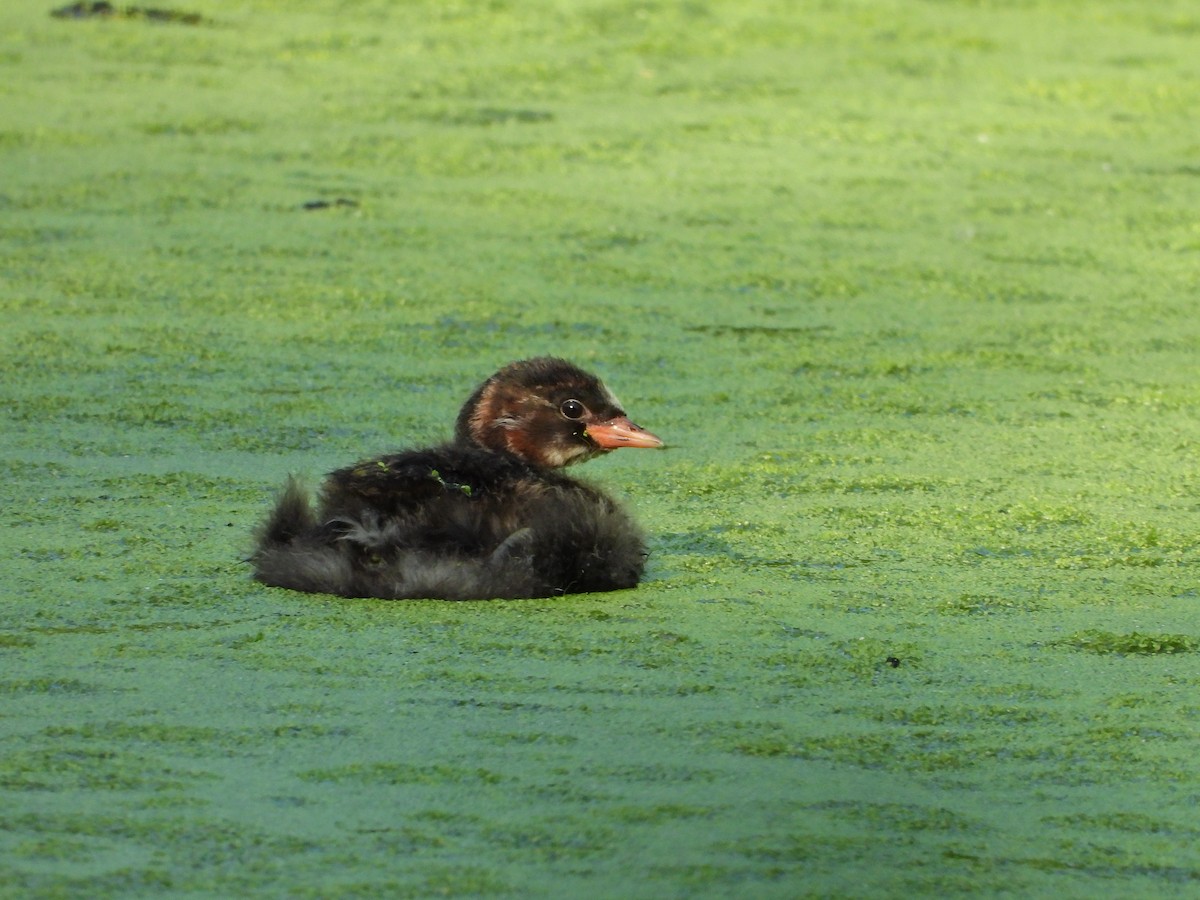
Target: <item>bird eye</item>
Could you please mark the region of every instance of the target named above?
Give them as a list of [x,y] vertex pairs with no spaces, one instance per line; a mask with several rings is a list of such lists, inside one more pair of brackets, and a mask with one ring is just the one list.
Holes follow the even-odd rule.
[[585,409],[582,403],[574,399],[568,399],[561,404],[560,409],[561,413],[567,418],[573,420],[581,419],[585,413]]

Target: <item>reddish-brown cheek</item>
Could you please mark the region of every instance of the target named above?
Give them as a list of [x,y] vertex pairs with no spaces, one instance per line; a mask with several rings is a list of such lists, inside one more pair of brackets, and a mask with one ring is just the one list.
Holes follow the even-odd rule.
[[520,429],[505,430],[505,441],[510,452],[529,461],[536,463],[542,462],[536,441],[526,432]]

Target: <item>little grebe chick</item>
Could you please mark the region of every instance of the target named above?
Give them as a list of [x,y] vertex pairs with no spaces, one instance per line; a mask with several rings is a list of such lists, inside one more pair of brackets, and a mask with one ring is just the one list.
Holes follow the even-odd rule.
[[631,422],[619,404],[598,378],[561,359],[546,357],[515,362],[498,371],[475,390],[458,415],[454,441],[438,448],[405,451],[360,462],[329,474],[321,489],[317,511],[295,480],[289,480],[273,511],[258,531],[258,546],[251,558],[258,581],[286,588],[354,597],[470,599],[538,597],[634,587],[643,572],[646,550],[640,530],[618,503],[598,489],[562,474],[558,469],[622,447],[656,448],[664,442]]

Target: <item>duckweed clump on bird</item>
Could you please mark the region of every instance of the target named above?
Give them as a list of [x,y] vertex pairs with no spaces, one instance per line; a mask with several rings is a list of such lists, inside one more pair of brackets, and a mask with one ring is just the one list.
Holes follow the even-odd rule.
[[[207,3],[165,24],[137,14],[54,18],[54,3],[13,10],[0,41],[0,265],[5,617],[0,625],[0,892],[26,897],[151,895],[428,896],[1172,895],[1200,884],[1194,810],[1200,657],[1196,638],[1200,319],[1195,316],[1197,15],[1184,5],[938,3],[895,10],[878,0],[801,9],[751,2],[514,4]],[[338,464],[447,439],[463,394],[504,362],[559,354],[602,376],[670,448],[650,458],[613,456],[580,471],[633,509],[652,551],[638,590],[498,604],[355,601],[262,588],[248,580],[249,533],[290,471],[315,484]]]

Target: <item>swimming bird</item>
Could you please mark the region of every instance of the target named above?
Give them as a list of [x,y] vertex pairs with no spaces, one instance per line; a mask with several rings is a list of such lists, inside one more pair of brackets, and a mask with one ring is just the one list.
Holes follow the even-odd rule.
[[661,439],[631,422],[618,401],[597,377],[560,358],[542,357],[509,363],[478,386],[460,410],[452,442],[438,447],[404,451],[365,460],[330,473],[320,490],[317,509],[294,477],[289,479],[274,508],[257,532],[257,548],[250,559],[258,581],[279,587],[353,597],[467,599],[546,597],[569,593],[608,591],[636,586],[643,572],[646,555],[643,534],[620,504],[599,489],[562,473],[560,469],[621,448],[663,447]]

